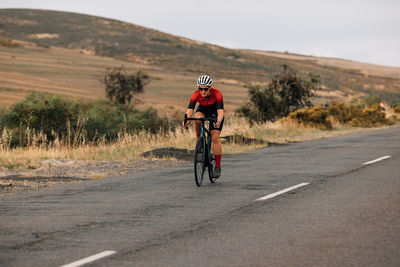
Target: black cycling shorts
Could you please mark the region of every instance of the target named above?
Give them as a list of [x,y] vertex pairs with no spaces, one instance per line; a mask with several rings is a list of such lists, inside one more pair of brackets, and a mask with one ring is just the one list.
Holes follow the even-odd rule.
[[[196,110],[196,112],[202,112],[206,118],[210,118],[213,114],[217,117],[218,114],[216,110],[214,109],[210,110],[205,107],[202,106],[200,104]],[[215,128],[213,124],[214,123],[210,123],[210,131],[215,130],[223,131],[222,130],[224,122],[224,117],[221,123],[219,128]]]

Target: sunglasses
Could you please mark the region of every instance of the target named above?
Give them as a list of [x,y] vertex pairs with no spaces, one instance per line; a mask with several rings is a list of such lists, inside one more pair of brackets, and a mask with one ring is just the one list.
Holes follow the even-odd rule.
[[198,91],[207,91],[210,89],[208,87],[204,88],[199,88],[201,87],[197,88],[200,90]]

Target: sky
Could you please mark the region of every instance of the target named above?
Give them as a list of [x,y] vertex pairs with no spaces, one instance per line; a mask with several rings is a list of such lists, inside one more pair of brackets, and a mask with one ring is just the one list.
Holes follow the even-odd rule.
[[400,67],[400,0],[223,0],[139,0],[111,0],[107,1],[99,0],[70,0],[66,1],[50,0],[0,0],[0,8],[30,8],[69,11],[111,18],[129,22],[168,33],[231,48],[237,48],[284,52],[327,57],[334,57],[389,66]]

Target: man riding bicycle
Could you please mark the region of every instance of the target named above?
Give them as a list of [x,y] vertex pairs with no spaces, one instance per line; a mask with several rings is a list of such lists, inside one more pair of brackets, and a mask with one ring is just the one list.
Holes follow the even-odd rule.
[[[217,118],[217,122],[210,125],[211,134],[212,138],[212,144],[213,152],[215,156],[216,164],[214,171],[214,178],[219,178],[221,174],[221,162],[222,146],[220,142],[220,135],[223,125],[224,121],[223,96],[221,92],[216,88],[211,88],[212,82],[212,78],[207,75],[203,75],[198,78],[197,82],[198,90],[195,91],[191,97],[186,114],[188,118],[192,117],[196,103],[197,103],[198,101],[199,105],[194,116],[196,118],[200,118],[211,117],[214,113]],[[197,139],[200,135],[201,121],[195,121],[195,128]],[[185,125],[182,125],[186,128],[189,122],[188,120]]]

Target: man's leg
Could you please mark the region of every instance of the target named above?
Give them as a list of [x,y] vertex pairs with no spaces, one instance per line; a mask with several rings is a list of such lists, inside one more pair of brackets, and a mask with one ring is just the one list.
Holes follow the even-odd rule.
[[217,130],[212,130],[211,132],[212,140],[212,144],[213,152],[215,156],[216,162],[216,167],[221,168],[221,159],[222,149],[222,145],[220,141],[220,135],[221,131]]
[[[195,130],[197,138],[199,138],[200,134],[201,125],[201,121],[195,121]],[[194,118],[203,118],[205,117],[203,113],[201,112],[196,112],[194,116]]]

